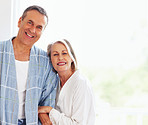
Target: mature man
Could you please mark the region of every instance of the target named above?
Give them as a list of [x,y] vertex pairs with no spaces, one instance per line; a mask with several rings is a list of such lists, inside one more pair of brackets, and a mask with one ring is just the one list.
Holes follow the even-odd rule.
[[50,61],[46,53],[42,50],[34,46],[34,43],[37,42],[46,26],[48,21],[48,17],[45,10],[38,6],[30,6],[25,10],[23,14],[20,18],[18,22],[18,26],[19,30],[17,36],[7,41],[0,42],[0,125],[26,125],[24,124],[31,125],[38,125],[38,106],[47,105],[54,106],[55,102],[55,98],[57,82],[57,78],[55,74],[52,70],[52,66]]

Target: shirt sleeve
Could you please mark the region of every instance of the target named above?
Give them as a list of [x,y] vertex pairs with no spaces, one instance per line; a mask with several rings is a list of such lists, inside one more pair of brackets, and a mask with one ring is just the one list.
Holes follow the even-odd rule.
[[67,116],[63,113],[61,113],[55,109],[52,109],[49,114],[49,116],[53,124],[54,125],[94,125],[95,123],[95,116],[94,103],[91,91],[89,87],[87,86],[85,85],[87,84],[81,84],[80,82],[80,86],[77,88],[76,89],[73,99],[74,99],[73,101],[72,110],[73,108],[72,116]]
[[40,99],[39,106],[50,106],[54,108],[55,105],[56,91],[58,83],[58,79],[56,74],[52,71],[52,68],[48,67],[49,68],[50,68],[45,75],[44,80],[44,86],[42,90],[41,98]]

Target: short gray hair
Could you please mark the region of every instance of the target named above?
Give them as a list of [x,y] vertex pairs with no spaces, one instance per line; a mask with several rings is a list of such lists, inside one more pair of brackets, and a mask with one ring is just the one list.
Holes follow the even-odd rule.
[[26,16],[28,11],[35,10],[39,12],[41,14],[45,16],[46,16],[47,20],[47,25],[48,23],[48,16],[46,11],[44,11],[46,10],[41,7],[37,5],[32,5],[34,6],[29,6],[29,7],[25,9],[22,15],[22,21]]

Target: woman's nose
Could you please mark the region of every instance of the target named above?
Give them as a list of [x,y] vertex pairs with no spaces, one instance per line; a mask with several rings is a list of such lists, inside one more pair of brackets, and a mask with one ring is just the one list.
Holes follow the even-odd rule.
[[63,57],[60,53],[59,58],[60,61],[61,59],[62,61]]

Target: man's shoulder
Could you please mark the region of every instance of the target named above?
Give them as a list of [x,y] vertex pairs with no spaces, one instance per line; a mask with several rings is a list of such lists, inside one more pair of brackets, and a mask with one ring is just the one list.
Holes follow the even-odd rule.
[[47,57],[47,52],[44,50],[36,46],[33,46],[32,48],[32,52],[33,50],[35,54],[40,55]]
[[0,41],[0,48],[1,52],[5,47],[5,51],[7,51],[7,50],[11,45],[11,39],[7,40]]
[[10,39],[6,40],[0,40],[0,44],[2,44],[10,42]]

